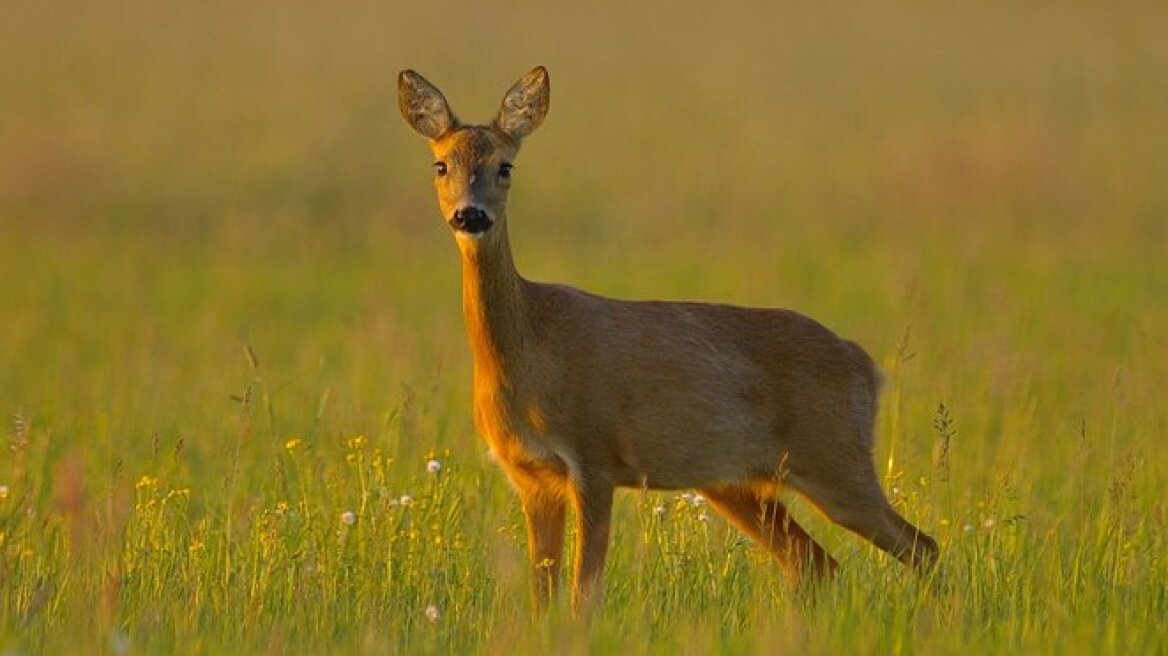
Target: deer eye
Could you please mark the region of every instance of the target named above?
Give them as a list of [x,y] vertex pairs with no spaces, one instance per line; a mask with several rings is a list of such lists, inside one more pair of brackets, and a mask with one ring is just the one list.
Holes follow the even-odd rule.
[[501,178],[506,179],[510,179],[513,166],[511,163],[505,163],[500,164],[498,173]]
[[433,164],[436,176],[445,176],[447,173],[447,163],[440,161],[438,161]]

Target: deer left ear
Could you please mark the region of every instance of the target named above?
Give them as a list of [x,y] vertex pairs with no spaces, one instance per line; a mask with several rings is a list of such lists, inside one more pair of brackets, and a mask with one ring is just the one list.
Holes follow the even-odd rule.
[[433,141],[458,125],[457,121],[443,95],[438,89],[419,74],[411,70],[404,70],[398,76],[398,94],[399,108],[403,117],[416,132]]
[[495,126],[517,141],[521,140],[533,132],[540,126],[547,114],[550,98],[550,83],[547,70],[541,66],[533,69],[512,86],[505,96],[495,122]]

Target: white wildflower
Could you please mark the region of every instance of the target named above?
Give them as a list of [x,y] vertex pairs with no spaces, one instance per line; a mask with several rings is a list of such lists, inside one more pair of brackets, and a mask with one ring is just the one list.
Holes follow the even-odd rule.
[[123,631],[113,631],[109,637],[109,644],[111,651],[115,654],[125,654],[129,652],[131,645],[130,637]]
[[442,463],[438,460],[432,459],[427,462],[426,468],[428,472],[432,474],[438,473],[442,468]]
[[356,516],[354,512],[350,511],[346,511],[341,514],[341,520],[343,524],[350,525],[354,524],[356,520]]
[[436,622],[440,619],[441,615],[439,610],[436,605],[431,604],[425,609],[424,614],[427,620],[428,620],[432,623]]

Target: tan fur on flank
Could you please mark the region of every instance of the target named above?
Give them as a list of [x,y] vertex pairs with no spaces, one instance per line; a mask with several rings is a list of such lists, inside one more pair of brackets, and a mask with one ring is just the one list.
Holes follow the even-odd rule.
[[461,125],[438,89],[410,70],[399,76],[399,105],[406,122],[428,139],[436,161],[435,183],[442,215],[453,225],[462,263],[464,315],[474,358],[474,415],[476,425],[517,492],[526,518],[536,606],[545,607],[559,579],[566,509],[570,504],[578,519],[572,607],[597,597],[609,539],[611,504],[615,488],[700,489],[716,510],[774,554],[792,578],[832,573],[836,562],[791,519],[778,495],[784,486],[800,492],[829,517],[907,564],[930,566],[938,556],[936,542],[900,516],[886,501],[870,459],[880,375],[864,349],[793,311],[698,303],[613,300],[561,285],[530,282],[516,272],[508,239],[509,168],[523,140],[543,122],[551,96],[547,72],[541,66],[528,73],[507,92],[497,118],[489,125]]

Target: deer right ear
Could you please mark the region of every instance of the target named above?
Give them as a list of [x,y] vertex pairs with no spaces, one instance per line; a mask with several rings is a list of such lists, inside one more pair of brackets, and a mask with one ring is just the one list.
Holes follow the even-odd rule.
[[509,136],[518,141],[532,133],[543,121],[547,113],[550,99],[550,85],[547,70],[541,66],[533,69],[512,86],[505,96],[495,122],[496,126]]
[[398,96],[399,108],[404,119],[413,129],[426,138],[434,140],[457,126],[457,122],[444,96],[436,87],[412,70],[404,70],[398,76]]

